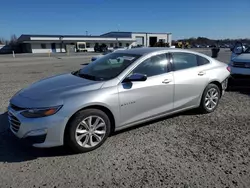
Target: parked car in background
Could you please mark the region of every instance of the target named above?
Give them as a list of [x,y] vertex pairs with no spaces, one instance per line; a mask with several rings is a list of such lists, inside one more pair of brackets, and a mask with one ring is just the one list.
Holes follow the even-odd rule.
[[101,44],[100,46],[97,42],[97,44],[95,44],[94,49],[95,52],[104,52],[108,50],[108,48],[106,44]]
[[111,50],[107,50],[101,54],[94,56],[91,58],[91,61],[94,61],[102,57],[103,56],[116,51],[128,49],[126,48],[118,48]]
[[77,42],[76,45],[76,52],[87,52],[88,50],[87,49],[86,42]]
[[232,49],[231,50],[232,52],[230,61],[229,65],[231,70],[231,76],[229,80],[229,85],[235,85],[236,83],[241,85],[244,84],[244,81],[249,81],[250,83],[250,47],[246,48],[241,42],[236,42],[236,43]]
[[116,131],[168,115],[195,108],[199,109],[202,113],[211,113],[216,109],[227,85],[227,79],[230,74],[226,64],[200,53],[187,50],[166,48],[140,48],[115,51],[104,56],[91,63],[79,70],[66,74],[62,74],[41,80],[23,89],[15,94],[11,99],[8,109],[10,129],[17,137],[31,141],[34,147],[44,148],[64,145],[76,152],[85,152],[93,150],[101,146],[112,132]]

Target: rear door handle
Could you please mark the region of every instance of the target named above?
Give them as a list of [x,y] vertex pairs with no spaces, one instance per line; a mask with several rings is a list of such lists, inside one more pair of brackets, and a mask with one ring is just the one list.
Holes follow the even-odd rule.
[[200,76],[202,76],[206,74],[207,73],[202,71],[197,74]]
[[173,80],[169,79],[166,79],[162,81],[162,83],[167,84],[171,82]]

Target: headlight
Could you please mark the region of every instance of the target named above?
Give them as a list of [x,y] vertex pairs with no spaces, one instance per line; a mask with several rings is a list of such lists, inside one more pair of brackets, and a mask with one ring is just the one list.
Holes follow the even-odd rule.
[[20,113],[25,117],[30,118],[37,118],[44,117],[48,116],[53,115],[58,112],[61,108],[63,106],[58,106],[56,107],[45,108],[37,109],[28,109]]

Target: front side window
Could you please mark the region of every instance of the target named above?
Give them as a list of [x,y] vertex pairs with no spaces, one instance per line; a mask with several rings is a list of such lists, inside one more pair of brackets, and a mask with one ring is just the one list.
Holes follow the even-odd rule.
[[197,67],[198,65],[197,58],[195,54],[179,52],[174,52],[176,53],[172,53],[173,60],[174,66],[175,71],[182,70],[190,68]]
[[78,76],[94,80],[108,80],[116,77],[121,73],[129,66],[137,60],[141,55],[122,53],[110,53],[96,60],[80,70],[78,74]]
[[168,72],[168,61],[167,56],[166,54],[162,54],[160,55],[156,55],[149,58],[144,61],[134,69],[132,73],[138,73],[147,75],[147,77],[154,76],[166,73]]

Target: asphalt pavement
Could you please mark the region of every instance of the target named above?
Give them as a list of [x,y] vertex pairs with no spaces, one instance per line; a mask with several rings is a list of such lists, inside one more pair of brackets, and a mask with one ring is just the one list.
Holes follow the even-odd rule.
[[[38,149],[30,147],[13,136],[8,129],[7,117],[5,113],[0,116],[0,187],[23,187],[27,188],[32,187],[104,187],[181,187],[185,188],[208,187],[250,187],[250,90],[240,89],[230,92],[226,92],[221,101],[218,108],[214,113],[202,115],[193,110],[134,127],[114,134],[98,149],[88,153],[73,155],[61,147],[49,149]],[[4,112],[12,95],[22,88],[42,78],[60,73],[72,71],[81,68],[83,63],[89,62],[91,55],[85,55],[80,56],[56,58],[39,57],[38,59],[27,61],[25,59],[17,61],[0,61],[0,111]],[[227,63],[231,54],[226,50],[220,52],[218,59]],[[211,51],[205,50],[201,52],[210,55]]]

